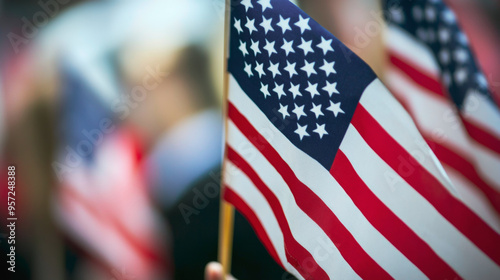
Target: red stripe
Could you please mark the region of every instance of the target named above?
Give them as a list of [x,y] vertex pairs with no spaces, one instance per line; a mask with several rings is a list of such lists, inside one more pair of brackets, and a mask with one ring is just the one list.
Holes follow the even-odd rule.
[[[416,122],[417,127],[422,134],[429,145],[440,161],[445,163],[463,175],[479,189],[488,199],[494,208],[500,213],[500,194],[496,189],[485,182],[479,174],[475,165],[458,153],[447,147],[434,141],[432,136],[426,134]],[[398,94],[398,90],[392,89],[392,92],[396,93],[395,96],[410,114],[415,121],[414,112],[404,95]]]
[[279,258],[275,248],[272,243],[267,233],[261,223],[259,219],[254,212],[242,198],[237,194],[227,185],[224,189],[224,199],[234,205],[239,212],[249,221],[257,235],[268,251],[273,258],[281,267],[285,269]]
[[336,179],[363,214],[374,227],[402,253],[426,275],[431,279],[462,279],[459,275],[433,251],[431,247],[421,239],[382,202],[376,196],[357,174],[354,168],[342,151],[338,150],[333,164],[330,171]]
[[[438,180],[424,168],[397,142],[393,139],[371,115],[366,110],[363,106],[358,105],[351,122],[356,128],[367,143],[387,164],[401,175],[404,180],[429,202],[433,205],[436,210],[440,213],[472,242],[495,262],[500,265],[500,236],[481,219],[469,209],[459,200],[450,194],[446,188],[440,184]],[[404,171],[404,162],[410,169],[408,173]]]
[[329,237],[336,246],[344,258],[359,276],[366,279],[391,279],[392,277],[377,264],[361,247],[350,233],[321,199],[295,176],[294,172],[268,142],[258,132],[251,124],[237,109],[232,103],[228,103],[228,114],[230,118],[251,143],[256,147],[281,175],[290,189],[300,209],[306,213],[312,220],[316,222]]
[[[443,91],[443,88],[439,80],[425,74],[425,71],[404,61],[404,59],[399,57],[395,52],[390,52],[390,59],[391,63],[405,74],[408,78],[416,83],[416,86],[421,86],[438,95],[446,99],[447,102],[452,102]],[[500,139],[494,135],[461,116],[462,121],[469,135],[480,144],[495,152],[500,155]]]
[[447,97],[440,82],[435,79],[429,75],[425,74],[424,70],[408,62],[394,51],[389,51],[389,58],[391,63],[395,66],[399,68],[408,78],[412,80],[418,85],[425,88],[434,93],[442,97]]
[[285,216],[280,202],[277,197],[273,194],[249,164],[237,153],[231,147],[227,146],[227,159],[236,165],[247,176],[266,199],[270,206],[277,220],[284,237],[285,251],[287,257],[287,261],[298,270],[305,279],[328,279],[328,275],[326,273],[316,262],[312,255],[296,241],[292,234],[287,220]]
[[479,175],[473,165],[460,155],[449,148],[437,142],[432,140],[432,137],[424,137],[429,145],[438,158],[443,162],[460,173],[471,182],[479,189],[484,193],[492,205],[499,214],[500,212],[500,193],[494,188],[488,185]]
[[475,141],[484,146],[490,150],[500,156],[500,139],[494,135],[487,131],[482,128],[466,117],[461,116],[461,119],[468,133]]

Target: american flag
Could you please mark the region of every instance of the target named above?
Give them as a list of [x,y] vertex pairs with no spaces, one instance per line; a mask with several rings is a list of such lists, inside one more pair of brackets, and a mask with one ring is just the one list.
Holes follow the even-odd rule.
[[295,5],[286,0],[243,0],[231,6],[228,68],[229,86],[224,185],[224,198],[245,215],[269,252],[280,265],[300,279],[391,279],[458,279],[462,278],[479,279],[498,278],[500,274],[500,236],[497,230],[487,223],[463,202],[436,157],[422,137],[410,116],[363,61],[349,52],[345,46]]
[[[61,125],[62,139],[61,156],[57,163],[65,164],[66,168],[59,171],[60,184],[55,195],[54,211],[56,219],[66,237],[85,257],[104,268],[104,272],[114,279],[168,279],[171,269],[169,259],[166,255],[168,235],[148,196],[144,178],[139,164],[140,146],[133,131],[119,124],[110,109],[89,81],[82,75],[81,70],[68,63],[63,67]],[[71,155],[73,162],[68,161],[69,148],[80,156],[80,162],[77,162],[75,154]],[[92,143],[88,137],[92,132],[95,143],[89,146],[82,143]],[[105,131],[101,129],[103,121],[109,121]],[[100,137],[96,136],[95,131],[101,133]]]
[[498,231],[500,226],[500,111],[491,95],[485,78],[478,66],[468,43],[467,36],[461,31],[454,13],[440,0],[419,0],[391,5],[387,1],[388,19],[389,25],[387,39],[390,61],[387,76],[388,87],[407,109],[424,137],[446,170],[465,204],[487,223]]

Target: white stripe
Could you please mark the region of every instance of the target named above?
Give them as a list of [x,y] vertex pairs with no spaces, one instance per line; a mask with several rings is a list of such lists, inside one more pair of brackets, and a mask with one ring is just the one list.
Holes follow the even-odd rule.
[[[397,26],[393,25],[389,25],[387,35],[387,44],[390,50],[403,57],[412,64],[425,71],[439,81],[439,68],[435,57],[431,50],[425,45],[419,41],[414,39],[409,33]],[[494,103],[483,95],[478,93],[474,90],[470,90],[465,97],[463,109],[463,115],[475,122],[498,137],[500,137],[500,112]]]
[[[306,214],[302,211],[296,203],[292,193],[281,176],[256,148],[247,140],[231,121],[229,121],[228,137],[229,145],[250,163],[261,179],[278,199],[282,205],[283,211],[289,224],[292,234],[297,242],[309,251],[320,267],[330,276],[335,276],[341,279],[346,279],[359,278],[341,255],[336,247],[322,229]],[[241,174],[231,174],[231,185],[242,185],[240,181]],[[327,254],[320,252],[322,250],[328,250]]]
[[390,67],[387,73],[387,80],[391,88],[395,89],[394,94],[400,98],[404,99],[407,103],[415,121],[426,134],[432,136],[433,140],[437,142],[442,143],[469,159],[468,151],[471,144],[463,126],[456,112],[455,108],[448,100],[441,98],[419,86],[409,79],[396,67]]
[[[499,172],[484,172],[484,169],[493,167],[498,164],[493,160],[487,161],[488,157],[492,157],[491,153],[483,150],[474,142],[470,140],[460,119],[454,106],[447,100],[437,96],[433,93],[429,92],[425,89],[418,86],[407,78],[395,67],[390,67],[387,73],[387,79],[392,88],[397,89],[394,94],[400,98],[405,100],[409,109],[422,132],[433,140],[446,146],[461,156],[469,162],[475,163],[480,172],[494,174]],[[468,204],[471,209],[477,213],[484,213],[484,207],[479,205]],[[458,192],[455,196],[466,202],[469,199]],[[500,170],[499,166],[496,170]],[[459,187],[454,184],[454,187]]]
[[232,163],[226,160],[226,170],[231,172],[226,173],[225,179],[229,179],[228,186],[243,199],[257,216],[269,237],[282,263],[289,272],[300,279],[304,279],[301,275],[287,260],[285,252],[285,246],[283,236],[278,223],[274,214],[266,199],[255,186],[247,176]]
[[496,136],[498,138],[500,138],[500,112],[494,103],[483,95],[471,89],[467,94],[464,100],[463,107],[462,115],[469,119],[480,127]]
[[[406,275],[415,275],[416,279],[422,278],[421,273],[385,239],[367,220],[338,183],[324,167],[297,148],[273,125],[242,90],[232,76],[230,76],[230,92],[229,99],[262,135],[267,135],[266,139],[289,165],[297,177],[301,181],[320,197],[352,235],[365,251],[390,274],[399,276],[401,272]],[[242,140],[233,144],[237,147]],[[257,156],[248,157],[251,161]],[[251,164],[256,168],[259,164]]]
[[[424,198],[397,173],[376,154],[363,139],[355,127],[351,125],[345,135],[340,148],[346,155],[360,177],[381,201],[422,239],[446,262],[463,277],[470,279],[486,279],[489,274],[500,275],[500,268],[471,242],[457,230]],[[366,168],[368,162],[370,168]]]
[[[449,100],[441,98],[421,87],[420,87],[410,80],[395,67],[390,67],[387,73],[387,80],[393,89],[397,89],[394,94],[401,98],[406,100],[416,122],[419,126],[423,133],[431,137],[434,141],[442,144],[459,154],[468,161],[472,163],[477,167],[478,171],[489,184],[500,190],[500,156],[470,139],[458,115],[454,105]],[[476,105],[480,101],[474,101]]]
[[252,211],[257,217],[270,240],[282,264],[285,266],[286,270],[293,273],[295,277],[303,278],[292,265],[288,263],[285,252],[284,239],[277,220],[270,206],[264,196],[258,191],[250,180],[233,164],[226,160],[225,165],[225,175],[224,173],[225,184],[243,199]]
[[425,45],[420,42],[407,32],[399,27],[394,25],[389,25],[387,33],[387,43],[390,50],[404,57],[408,61],[424,70],[429,74],[435,77],[439,77],[439,68],[430,49]]
[[471,182],[460,173],[451,167],[443,163],[443,167],[444,167],[446,171],[460,195],[462,201],[472,210],[479,216],[491,227],[500,234],[500,216],[493,207],[485,195],[480,191],[476,185]]
[[369,113],[382,127],[397,142],[417,160],[420,164],[423,167],[436,178],[439,182],[453,194],[457,195],[457,193],[439,161],[421,135],[410,116],[406,111],[377,78],[375,81],[366,88],[360,100],[360,102]]
[[479,144],[473,140],[471,148],[474,152],[476,166],[478,167],[478,172],[483,179],[491,186],[495,188],[500,193],[500,155],[492,152],[487,148]]

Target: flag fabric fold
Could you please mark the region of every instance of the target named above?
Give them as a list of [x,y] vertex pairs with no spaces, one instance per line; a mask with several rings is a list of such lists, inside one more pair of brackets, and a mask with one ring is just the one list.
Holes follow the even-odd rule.
[[441,1],[420,0],[391,5],[388,0],[385,4],[388,19],[387,47],[390,59],[386,78],[389,88],[398,99],[408,110],[422,134],[446,170],[465,203],[486,221],[497,228],[500,224],[500,138],[500,111],[493,99],[484,75],[477,64],[465,34],[461,31],[458,21],[453,12]]
[[231,6],[229,54],[229,86],[224,184],[224,198],[245,215],[273,258],[287,270],[300,279],[428,279],[493,279],[500,275],[500,236],[497,228],[486,222],[464,203],[438,160],[408,114],[367,65],[327,31],[288,0],[243,0]]

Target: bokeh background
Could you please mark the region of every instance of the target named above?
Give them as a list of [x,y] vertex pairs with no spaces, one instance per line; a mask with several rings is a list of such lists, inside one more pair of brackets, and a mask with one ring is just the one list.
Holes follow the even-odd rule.
[[[224,0],[102,0],[98,1],[54,0],[0,0],[0,168],[0,207],[0,220],[7,221],[7,165],[16,166],[16,273],[7,274],[7,227],[0,228],[2,255],[1,279],[202,279],[205,263],[216,259],[220,178],[223,136],[222,107]],[[296,3],[365,60],[383,80],[385,67],[384,26],[380,2],[376,0],[307,0]],[[500,102],[500,2],[495,0],[448,0],[469,39],[496,99]],[[246,221],[239,214],[236,219],[233,263],[233,273],[240,279],[293,279],[272,261]],[[378,24],[379,30],[368,37],[364,30],[370,21]]]

